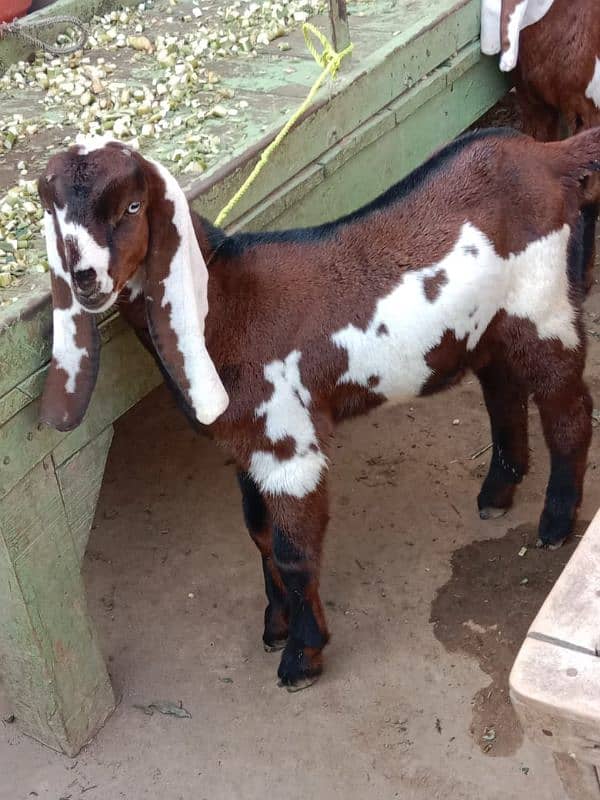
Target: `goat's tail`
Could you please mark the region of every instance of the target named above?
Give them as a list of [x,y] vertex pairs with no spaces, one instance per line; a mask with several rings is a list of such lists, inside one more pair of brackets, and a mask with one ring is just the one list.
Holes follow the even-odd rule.
[[[561,175],[580,181],[595,172],[600,172],[600,126],[587,130],[562,141],[552,143],[545,146],[553,151],[552,156]],[[594,196],[585,197],[589,201],[600,202],[600,179],[594,182],[594,188],[590,187],[590,191]],[[589,194],[584,190],[585,195]]]

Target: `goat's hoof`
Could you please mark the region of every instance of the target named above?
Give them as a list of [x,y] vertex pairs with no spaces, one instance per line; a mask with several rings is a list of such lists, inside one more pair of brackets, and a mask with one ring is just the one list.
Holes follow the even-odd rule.
[[545,549],[554,551],[560,549],[563,545],[566,540],[566,537],[558,542],[549,543],[545,543],[542,539],[538,538],[536,542],[536,548],[541,549]]
[[270,653],[281,651],[285,648],[288,639],[276,639],[271,642],[267,642],[263,640],[263,645],[265,652]]
[[320,649],[304,647],[291,636],[283,652],[278,670],[279,685],[284,686],[293,692],[303,689],[315,682],[322,672],[322,653]]
[[479,509],[479,515],[482,520],[496,519],[505,516],[509,509],[508,508],[504,508],[489,506]]
[[280,688],[285,688],[290,693],[294,693],[302,691],[310,687],[317,681],[319,676],[317,675],[310,677],[304,677],[292,684],[288,684],[281,680],[277,681]]

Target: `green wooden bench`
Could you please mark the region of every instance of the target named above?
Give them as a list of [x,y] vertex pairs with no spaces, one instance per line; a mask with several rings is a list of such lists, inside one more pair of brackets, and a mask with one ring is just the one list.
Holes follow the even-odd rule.
[[[93,518],[115,420],[159,383],[160,377],[153,363],[117,315],[103,321],[100,377],[89,412],[80,428],[66,435],[38,425],[38,402],[50,353],[51,314],[47,276],[37,280],[24,299],[0,309],[0,676],[22,730],[50,747],[72,756],[92,737],[114,709],[114,697],[95,630],[88,613],[80,568]],[[372,198],[478,119],[507,89],[494,61],[480,56],[479,45],[479,0],[413,0],[398,4],[393,12],[350,20],[355,53],[332,89],[325,89],[233,213],[231,227],[261,228],[318,223],[349,211]],[[257,154],[274,135],[291,103],[281,65],[257,58],[236,81],[260,108],[269,103],[274,110],[270,131],[247,142],[204,178],[184,186],[194,207],[212,220],[248,173]],[[293,80],[308,89],[318,71],[308,56]]]

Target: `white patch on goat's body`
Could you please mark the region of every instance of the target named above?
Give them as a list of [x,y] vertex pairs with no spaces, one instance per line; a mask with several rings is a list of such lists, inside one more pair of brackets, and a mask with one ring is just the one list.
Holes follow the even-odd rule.
[[596,57],[594,73],[591,80],[586,89],[585,96],[593,101],[596,107],[600,109],[600,57]]
[[[67,376],[65,387],[66,393],[71,394],[75,393],[76,380],[81,364],[81,359],[89,355],[86,348],[78,347],[76,343],[76,327],[74,319],[82,310],[71,289],[72,302],[70,307],[66,309],[53,308],[53,341],[52,354],[58,367],[66,372]],[[44,212],[44,229],[49,266],[56,277],[64,280],[71,288],[70,275],[63,265],[59,254],[54,219],[52,213]]]
[[229,399],[206,347],[204,336],[204,325],[208,310],[208,272],[195,233],[186,197],[175,178],[160,163],[152,162],[165,183],[166,197],[174,206],[173,222],[180,237],[180,242],[170,264],[168,277],[163,280],[164,290],[162,306],[170,305],[170,324],[176,335],[178,348],[183,357],[185,373],[189,383],[189,396],[198,420],[205,424],[210,424],[225,411],[229,403]]
[[[518,59],[519,37],[522,29],[539,21],[552,7],[554,0],[521,0],[515,7],[509,18],[507,34],[509,42],[509,49],[501,55],[500,66],[501,71],[510,71],[515,68]],[[502,47],[501,14],[502,0],[482,0],[481,17],[481,49],[484,54],[494,55],[500,52]]]
[[[376,392],[384,395],[388,401],[398,402],[418,395],[432,372],[425,359],[427,353],[440,343],[445,332],[452,331],[459,340],[465,337],[467,350],[474,349],[494,316],[503,309],[509,314],[531,321],[541,339],[558,339],[568,349],[580,345],[575,322],[575,312],[569,301],[567,269],[567,252],[570,229],[566,226],[532,243],[522,252],[504,259],[496,253],[490,240],[470,223],[465,223],[453,248],[440,262],[427,268],[405,272],[401,282],[390,294],[378,301],[374,315],[365,331],[351,324],[331,336],[334,343],[348,352],[348,368],[337,383],[355,383],[368,388],[369,378],[378,377]],[[442,269],[448,278],[433,301],[426,299],[424,281],[434,276]]]
[[264,367],[265,378],[273,385],[273,395],[256,409],[256,417],[265,417],[265,434],[274,444],[292,436],[295,443],[295,451],[289,459],[279,459],[273,452],[259,451],[252,453],[250,467],[251,475],[263,491],[274,495],[285,494],[300,498],[315,490],[327,463],[326,458],[319,447],[315,429],[310,413],[311,395],[302,383],[299,368],[301,353],[295,349],[282,361],[273,361]]
[[91,269],[95,272],[100,291],[105,294],[112,294],[114,290],[114,282],[109,273],[110,253],[109,248],[99,245],[85,226],[71,221],[67,222],[68,207],[66,204],[62,209],[56,208],[56,216],[63,243],[68,235],[73,239],[77,247],[80,258],[76,264],[71,265],[75,272]]

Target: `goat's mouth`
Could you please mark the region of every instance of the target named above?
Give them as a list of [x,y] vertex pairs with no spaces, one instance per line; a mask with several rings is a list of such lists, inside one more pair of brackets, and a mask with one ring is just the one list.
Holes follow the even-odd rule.
[[90,313],[101,313],[109,309],[116,301],[118,293],[114,292],[108,293],[98,293],[91,295],[93,296],[83,295],[76,291],[75,293],[80,306],[86,311]]

